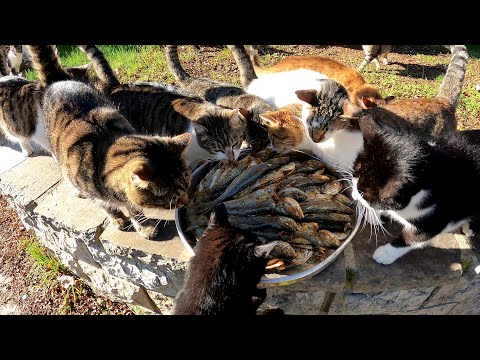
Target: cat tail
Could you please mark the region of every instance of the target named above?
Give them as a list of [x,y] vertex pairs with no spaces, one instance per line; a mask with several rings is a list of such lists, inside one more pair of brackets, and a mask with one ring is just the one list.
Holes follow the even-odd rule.
[[236,63],[239,69],[240,75],[240,81],[244,89],[247,89],[250,84],[253,80],[257,78],[254,67],[251,60],[249,55],[243,45],[227,45],[234,57]]
[[10,71],[8,66],[7,63],[7,56],[4,56],[4,54],[0,53],[0,76],[5,76],[10,75]]
[[268,73],[267,69],[266,69],[261,65],[260,58],[257,48],[251,45],[245,45],[245,50],[249,56],[251,62],[253,66],[255,72],[257,76],[266,73]]
[[183,68],[178,55],[178,45],[166,45],[166,53],[167,65],[177,81],[181,84],[186,81],[192,78]]
[[456,110],[458,104],[462,89],[468,61],[468,53],[465,45],[443,45],[450,50],[452,57],[445,76],[440,87],[437,97],[447,100],[453,109]]
[[31,54],[33,66],[37,72],[40,82],[45,86],[54,82],[73,79],[71,75],[70,75],[63,69],[57,49],[54,45],[26,45]]
[[97,75],[100,79],[102,86],[102,91],[108,93],[115,87],[121,85],[114,73],[110,65],[101,50],[97,46],[93,45],[76,45],[82,51],[83,51],[91,63]]

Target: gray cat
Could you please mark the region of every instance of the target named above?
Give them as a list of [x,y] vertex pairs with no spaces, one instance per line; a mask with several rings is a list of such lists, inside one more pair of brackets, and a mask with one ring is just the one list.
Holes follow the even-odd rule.
[[[260,114],[274,110],[268,103],[259,97],[254,95],[248,94],[240,87],[230,84],[221,82],[207,78],[192,78],[183,68],[180,62],[178,55],[177,45],[167,45],[166,50],[167,63],[170,70],[182,88],[214,104],[230,108],[242,107],[248,110],[250,115],[247,119],[247,129],[246,142],[255,150],[260,150],[268,146],[269,141],[266,129],[261,125]],[[245,67],[240,68],[242,84],[246,80],[255,75],[252,65],[251,68]],[[245,51],[242,45],[242,49],[247,62],[251,64],[248,55]],[[237,51],[233,53],[235,57],[242,57],[241,51]],[[237,46],[229,45],[230,49],[234,48],[237,49]]]

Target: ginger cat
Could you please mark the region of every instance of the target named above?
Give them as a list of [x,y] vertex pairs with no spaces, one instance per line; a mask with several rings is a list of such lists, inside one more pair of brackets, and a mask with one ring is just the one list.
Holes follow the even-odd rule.
[[250,56],[256,75],[260,77],[265,74],[280,72],[290,71],[298,69],[309,69],[321,73],[329,78],[338,82],[346,88],[351,102],[363,108],[366,108],[365,103],[361,98],[365,98],[370,106],[383,105],[393,99],[393,96],[383,98],[379,92],[373,85],[367,84],[361,74],[355,69],[347,66],[333,59],[317,55],[312,55],[290,56],[269,67],[261,67],[258,51],[250,47],[245,47]]

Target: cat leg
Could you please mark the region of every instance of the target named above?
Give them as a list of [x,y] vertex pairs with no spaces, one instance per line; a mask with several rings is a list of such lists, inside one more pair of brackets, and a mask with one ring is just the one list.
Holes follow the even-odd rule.
[[384,265],[388,265],[393,263],[399,258],[403,256],[412,250],[421,248],[428,246],[429,242],[425,240],[429,238],[429,237],[423,234],[421,235],[415,233],[413,229],[404,228],[402,231],[402,236],[391,242],[385,245],[378,247],[373,254],[373,258],[376,262]]
[[129,222],[129,217],[125,216],[123,212],[117,208],[105,204],[101,204],[102,208],[104,209],[108,216],[113,226],[119,230],[126,230],[126,229],[130,223]]
[[161,220],[155,219],[149,219],[145,217],[142,213],[129,208],[129,212],[131,216],[130,220],[134,227],[137,232],[143,237],[147,239],[152,239],[156,237],[158,233],[158,225]]
[[81,190],[70,181],[67,179],[66,178],[66,183],[68,184],[70,188],[70,192],[73,197],[77,197],[83,199],[84,199],[88,198]]
[[374,58],[372,61],[375,65],[376,70],[378,73],[381,69],[381,66],[379,61],[378,58]]
[[21,139],[23,140],[19,140],[19,142],[22,152],[26,157],[30,157],[33,153],[33,149],[31,145],[30,146],[30,141],[27,139]]
[[365,58],[359,66],[357,70],[360,72],[364,70],[363,69],[367,66],[370,61],[366,58]]
[[381,58],[382,62],[385,66],[388,65],[389,65],[388,57],[387,59],[388,54],[383,54],[379,57]]

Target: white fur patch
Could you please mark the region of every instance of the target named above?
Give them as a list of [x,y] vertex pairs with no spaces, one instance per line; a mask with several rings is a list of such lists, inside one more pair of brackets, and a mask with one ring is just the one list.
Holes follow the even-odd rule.
[[384,265],[388,265],[392,263],[400,257],[414,249],[410,246],[402,247],[395,247],[390,244],[386,244],[386,245],[378,247],[373,254],[373,258],[376,262]]
[[44,117],[43,110],[37,102],[36,109],[36,113],[37,115],[35,132],[32,136],[32,140],[39,144],[41,147],[50,153],[52,153],[52,151],[46,130],[45,121]]
[[322,88],[323,82],[318,80],[329,79],[325,75],[315,71],[306,69],[298,69],[296,70],[263,74],[258,79],[254,79],[246,90],[247,93],[259,96],[267,102],[273,107],[277,109],[286,105],[296,103],[305,103],[299,99],[295,93],[296,90],[306,90],[313,89],[317,90]]
[[196,134],[193,126],[190,126],[189,132],[192,134],[192,141],[184,152],[183,157],[190,167],[194,167],[199,161],[206,160],[211,158],[211,154],[203,148],[202,148],[198,142]]
[[411,198],[409,203],[404,209],[398,210],[389,210],[385,211],[390,215],[390,217],[400,223],[407,228],[412,229],[413,225],[408,221],[420,218],[429,214],[435,209],[434,205],[427,208],[420,209],[422,203],[429,195],[429,190],[421,190]]

